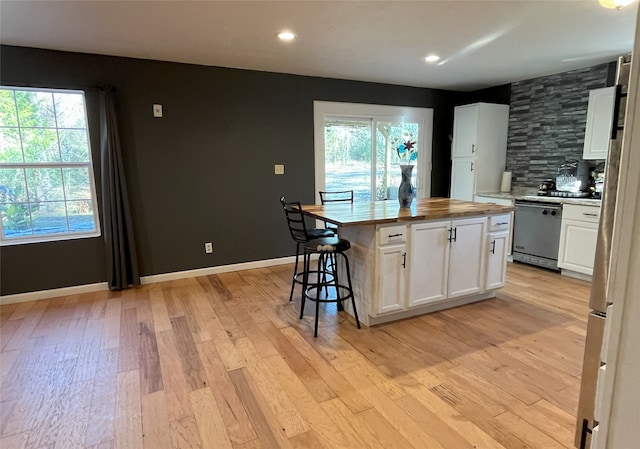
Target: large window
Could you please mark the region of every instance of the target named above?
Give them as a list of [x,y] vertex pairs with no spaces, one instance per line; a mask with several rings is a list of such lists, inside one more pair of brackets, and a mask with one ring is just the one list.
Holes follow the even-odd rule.
[[432,121],[433,111],[430,109],[358,104],[325,102],[315,101],[314,108],[316,190],[338,191],[347,190],[354,190],[354,201],[359,202],[393,199],[397,199],[397,191],[401,178],[399,165],[403,163],[399,158],[396,149],[399,143],[409,140],[413,143],[418,155],[417,160],[412,161],[416,166],[413,172],[413,182],[418,191],[418,197],[430,197]]
[[84,93],[80,91],[19,88],[1,86],[0,94],[0,244],[6,244],[58,240],[99,235],[99,228]]

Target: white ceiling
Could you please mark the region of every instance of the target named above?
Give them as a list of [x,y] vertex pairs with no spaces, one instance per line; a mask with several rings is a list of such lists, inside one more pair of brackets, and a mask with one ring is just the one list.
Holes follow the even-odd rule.
[[[534,1],[208,1],[2,1],[0,5],[0,40],[3,44],[277,72],[457,90],[472,90],[565,71],[609,61],[632,50],[637,4],[618,11],[605,9],[594,0]],[[288,28],[299,36],[293,43],[283,44],[275,38],[276,32]],[[432,51],[442,56],[440,64],[427,64],[421,59]]]

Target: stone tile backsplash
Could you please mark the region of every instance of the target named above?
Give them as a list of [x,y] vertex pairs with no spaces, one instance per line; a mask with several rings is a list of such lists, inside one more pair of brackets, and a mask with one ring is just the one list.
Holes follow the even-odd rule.
[[528,80],[511,83],[511,94],[506,169],[512,172],[512,187],[536,187],[547,178],[554,177],[557,167],[566,160],[582,159],[589,91],[607,86],[609,63]]

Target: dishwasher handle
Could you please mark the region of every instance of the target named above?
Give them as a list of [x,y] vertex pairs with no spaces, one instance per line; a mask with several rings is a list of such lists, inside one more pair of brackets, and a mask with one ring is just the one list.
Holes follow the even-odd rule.
[[545,209],[549,211],[554,211],[557,213],[562,210],[562,204],[548,203],[543,203],[521,202],[516,202],[515,205],[516,209],[532,208],[541,209]]

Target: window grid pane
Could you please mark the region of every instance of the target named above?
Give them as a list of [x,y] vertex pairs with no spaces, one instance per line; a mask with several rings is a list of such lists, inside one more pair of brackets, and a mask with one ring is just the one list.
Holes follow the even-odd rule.
[[2,218],[3,231],[0,240],[15,240],[34,237],[61,236],[68,234],[91,234],[99,231],[95,206],[95,193],[91,171],[91,158],[84,100],[82,92],[2,88],[0,90],[0,214]]

